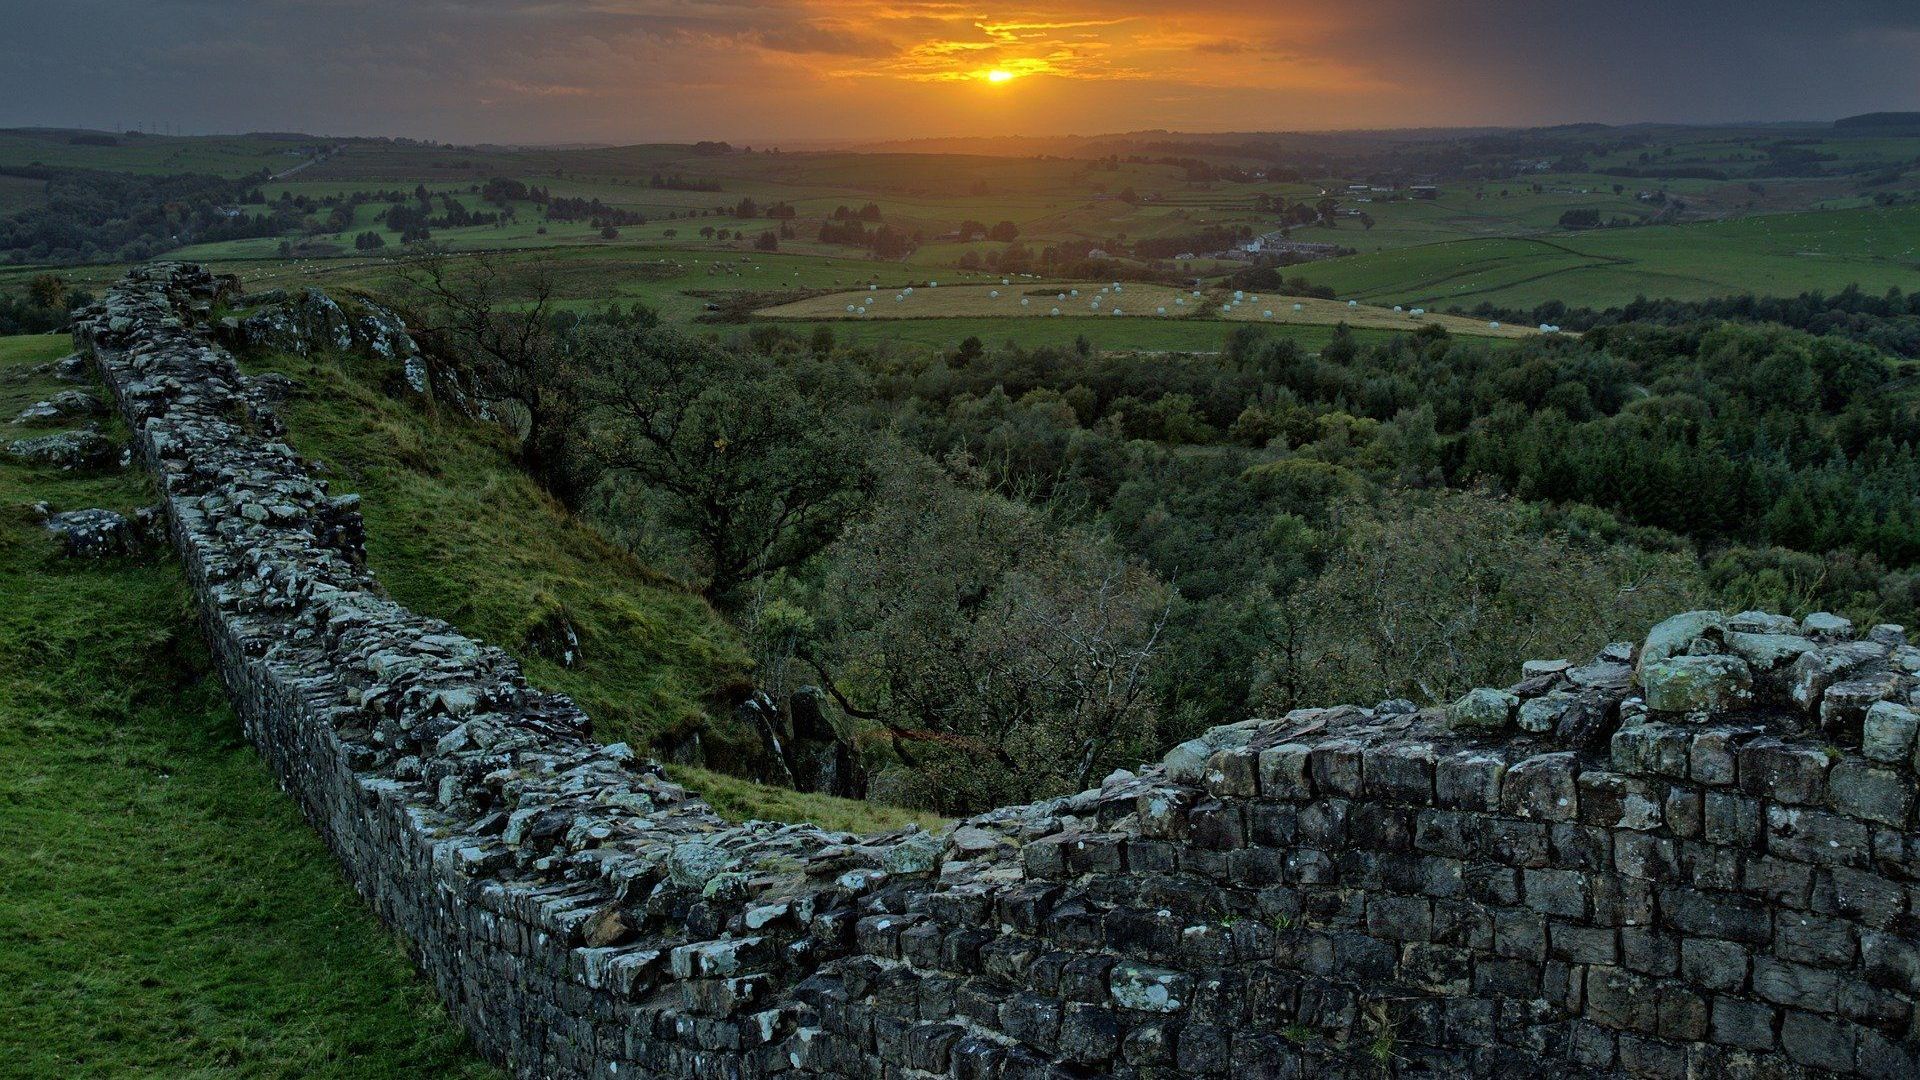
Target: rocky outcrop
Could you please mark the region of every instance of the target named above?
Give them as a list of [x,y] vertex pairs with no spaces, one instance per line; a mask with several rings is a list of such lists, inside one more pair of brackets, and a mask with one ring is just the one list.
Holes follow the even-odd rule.
[[270,402],[196,323],[221,284],[193,267],[140,268],[77,319],[76,339],[97,363],[154,474],[212,646],[248,733],[375,909],[410,941],[421,966],[482,1050],[525,1076],[1166,1077],[1416,1075],[1914,1076],[1920,957],[1911,649],[1891,626],[1857,635],[1837,620],[1695,613],[1583,664],[1531,663],[1516,686],[1476,692],[1451,709],[1419,711],[1404,703],[1311,710],[1219,728],[1086,793],[983,815],[942,833],[857,837],[806,826],[726,823],[623,746],[599,746],[571,701],[528,686],[513,659],[386,599],[357,556],[357,513],[279,440]]
[[434,396],[468,417],[493,419],[488,403],[470,378],[434,360],[418,346],[400,314],[366,297],[351,297],[343,303],[319,289],[308,288],[291,295],[279,290],[252,298],[248,314],[227,316],[217,328],[223,338],[241,347],[307,356],[326,351],[355,351],[377,359],[397,362],[406,385],[413,393]]
[[30,405],[16,417],[15,424],[28,424],[52,422],[75,418],[85,418],[103,415],[106,411],[104,405],[94,394],[79,390],[68,390],[57,393],[50,398]]
[[98,430],[88,428],[60,432],[15,440],[7,445],[8,454],[26,463],[68,470],[104,469],[120,458],[120,448]]
[[133,521],[118,512],[101,509],[89,509],[55,512],[41,503],[36,509],[46,530],[60,541],[64,554],[77,558],[103,558],[137,553],[148,542],[154,527],[151,510],[142,510]]
[[381,358],[404,360],[419,352],[398,315],[377,304],[356,299],[345,306],[319,289],[307,288],[290,297],[282,295],[244,317],[231,317],[226,329],[247,346],[305,356],[321,350],[359,350]]

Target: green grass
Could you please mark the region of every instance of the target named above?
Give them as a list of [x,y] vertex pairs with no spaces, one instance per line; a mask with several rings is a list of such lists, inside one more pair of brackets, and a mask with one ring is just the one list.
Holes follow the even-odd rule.
[[[6,400],[19,400],[30,398],[33,392],[44,389],[58,389],[55,383],[43,378],[27,378],[21,370],[59,357],[70,351],[71,339],[63,334],[0,336],[0,365],[4,365],[9,384],[0,388],[0,394],[7,394]],[[11,414],[0,419],[10,420]]]
[[[315,1077],[492,1076],[414,972],[400,944],[367,912],[325,849],[243,738],[204,652],[177,566],[166,560],[73,561],[61,557],[24,505],[44,499],[58,508],[104,507],[128,511],[153,499],[137,471],[87,476],[31,469],[0,458],[0,578],[8,583],[0,617],[0,893],[0,1072],[18,1076]],[[6,417],[64,384],[21,377],[27,367],[67,351],[64,337],[0,338],[0,408]],[[0,421],[0,440],[23,433]]]
[[1525,307],[1556,298],[1572,306],[1614,306],[1641,296],[1699,299],[1750,292],[1762,295],[1791,295],[1814,289],[1834,291],[1856,282],[1869,292],[1920,286],[1920,207],[1900,207],[1758,215],[1725,221],[1601,230],[1548,237],[1463,240],[1405,248],[1330,261],[1305,268],[1304,275],[1349,297],[1366,301],[1445,306],[1490,303]]
[[734,819],[756,818],[777,821],[810,822],[827,829],[863,833],[889,831],[913,823],[931,831],[947,824],[946,820],[930,813],[821,795],[802,793],[781,787],[759,784],[703,768],[678,765],[667,767],[671,778],[700,794],[720,815]]
[[298,150],[323,140],[285,140],[259,136],[195,136],[177,137],[137,134],[116,136],[118,145],[98,146],[73,142],[75,132],[63,130],[0,129],[0,165],[17,167],[35,164],[58,167],[85,168],[152,174],[198,173],[240,177],[264,168],[278,173],[306,159]]
[[[375,388],[398,371],[361,358],[348,356],[311,361],[275,356],[252,366],[281,371],[303,382],[305,391],[283,409],[296,450],[324,461],[336,490],[362,495],[371,570],[398,601],[520,655],[532,681],[570,695],[593,716],[602,739],[627,741],[640,749],[701,729],[711,751],[744,750],[744,734],[709,722],[723,693],[745,683],[748,663],[731,630],[711,607],[685,588],[652,574],[546,496],[513,462],[499,429],[414,407]],[[579,636],[579,661],[571,668],[528,647],[529,639],[563,619]]]

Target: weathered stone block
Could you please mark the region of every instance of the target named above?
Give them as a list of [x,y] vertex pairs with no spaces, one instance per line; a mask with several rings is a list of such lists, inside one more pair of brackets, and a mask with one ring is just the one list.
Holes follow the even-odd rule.
[[1223,797],[1251,798],[1258,794],[1257,769],[1258,759],[1256,753],[1244,747],[1216,751],[1208,760],[1208,767],[1204,777],[1205,785],[1210,794]]
[[1659,1014],[1655,981],[1617,967],[1597,966],[1587,969],[1584,985],[1588,1016],[1596,1022],[1611,1028],[1649,1033],[1657,1031]]
[[1832,808],[1843,814],[1896,828],[1905,828],[1910,814],[1914,797],[1914,782],[1911,776],[1891,769],[1878,768],[1856,761],[1843,761],[1833,767],[1827,779]]
[[1914,752],[1916,733],[1920,731],[1920,716],[1905,704],[1889,701],[1874,702],[1863,716],[1863,736],[1862,753],[1870,759],[1891,764],[1906,764],[1910,762]]
[[1519,699],[1511,693],[1493,688],[1475,688],[1449,706],[1447,712],[1448,725],[1453,730],[1465,732],[1497,732],[1511,726],[1519,706]]
[[1714,1042],[1756,1051],[1771,1051],[1776,1047],[1775,1028],[1776,1010],[1764,1004],[1737,998],[1714,997],[1711,1009],[1710,1036]]
[[1824,646],[1814,651],[1801,654],[1789,668],[1789,697],[1792,703],[1808,713],[1817,713],[1827,689],[1835,683],[1886,657],[1887,647],[1858,642]]
[[1672,616],[1655,625],[1649,632],[1641,647],[1638,662],[1642,672],[1649,665],[1663,661],[1673,656],[1689,653],[1696,640],[1704,639],[1710,644],[1716,644],[1727,625],[1725,617],[1716,611],[1693,611]]
[[1304,744],[1292,743],[1261,750],[1258,754],[1258,781],[1261,791],[1267,798],[1298,801],[1310,798],[1313,793],[1308,770],[1310,747]]
[[1800,1064],[1836,1072],[1852,1071],[1855,1062],[1859,1028],[1851,1024],[1789,1009],[1785,1015],[1780,1031],[1780,1045],[1788,1056]]
[[1640,677],[1647,707],[1656,713],[1687,714],[1698,712],[1726,712],[1746,708],[1753,701],[1752,678],[1746,662],[1736,657],[1716,655],[1683,655],[1641,665]]
[[1533,756],[1517,763],[1508,769],[1502,785],[1501,808],[1506,813],[1535,820],[1564,822],[1576,820],[1579,812],[1576,778],[1578,766],[1572,753],[1551,753]]
[[1762,738],[1742,746],[1738,753],[1740,786],[1746,793],[1783,803],[1812,804],[1822,802],[1825,794],[1826,775],[1833,761],[1821,748],[1789,744],[1773,738]]
[[1769,851],[1784,858],[1802,862],[1858,866],[1866,861],[1869,851],[1869,832],[1866,826],[1854,820],[1821,811],[1770,804],[1766,813]]
[[1435,768],[1436,797],[1439,805],[1467,810],[1488,810],[1498,808],[1501,789],[1507,767],[1501,758],[1492,755],[1455,752],[1438,756]]
[[1663,820],[1662,807],[1646,781],[1620,774],[1590,770],[1582,773],[1578,779],[1580,819],[1583,823],[1600,827],[1645,830],[1658,828]]
[[1127,961],[1113,965],[1110,975],[1110,992],[1114,1004],[1121,1008],[1150,1013],[1173,1013],[1185,1008],[1191,1000],[1193,983],[1191,976],[1177,971]]

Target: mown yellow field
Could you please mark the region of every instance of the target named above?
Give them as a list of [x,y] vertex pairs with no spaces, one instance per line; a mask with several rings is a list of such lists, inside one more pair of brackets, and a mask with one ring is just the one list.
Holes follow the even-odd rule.
[[1268,295],[1220,289],[1191,290],[1156,284],[1079,282],[1038,284],[1016,280],[1006,285],[929,285],[837,292],[761,309],[755,314],[778,319],[855,319],[863,321],[939,318],[1097,316],[1116,318],[1192,318],[1321,325],[1345,322],[1357,328],[1414,330],[1425,324],[1437,324],[1456,334],[1517,338],[1539,333],[1534,327],[1499,325],[1463,317],[1433,313],[1396,312],[1390,308],[1332,300]]

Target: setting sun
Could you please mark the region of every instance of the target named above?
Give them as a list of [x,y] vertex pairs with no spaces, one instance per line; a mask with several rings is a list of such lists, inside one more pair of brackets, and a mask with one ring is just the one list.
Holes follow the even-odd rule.
[[995,69],[987,72],[986,79],[992,83],[1003,83],[1011,80],[1016,77],[1012,72],[1000,69]]

